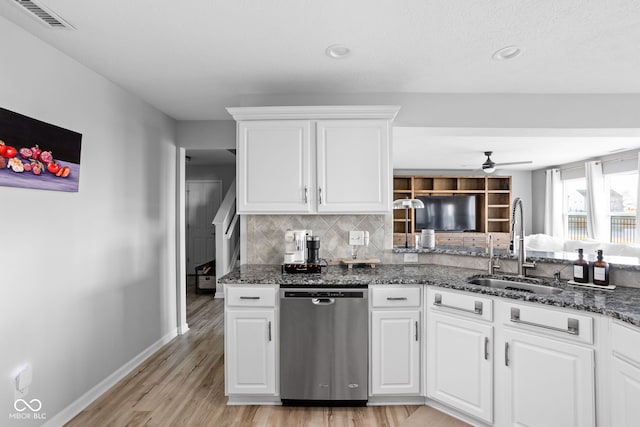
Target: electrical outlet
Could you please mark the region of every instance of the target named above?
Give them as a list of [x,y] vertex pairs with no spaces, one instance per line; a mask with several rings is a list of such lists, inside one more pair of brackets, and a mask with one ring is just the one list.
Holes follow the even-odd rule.
[[28,364],[19,371],[15,377],[15,395],[18,397],[22,397],[26,395],[31,384],[33,375],[32,365]]
[[349,245],[364,245],[365,233],[364,231],[360,231],[352,230],[353,231],[349,231]]

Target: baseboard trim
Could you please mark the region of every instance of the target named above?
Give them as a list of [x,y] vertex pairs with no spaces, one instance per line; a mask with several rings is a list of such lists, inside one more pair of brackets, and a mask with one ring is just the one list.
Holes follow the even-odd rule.
[[228,406],[245,405],[275,405],[277,406],[282,404],[279,396],[270,396],[248,395],[244,395],[242,396],[228,396],[227,404]]
[[469,416],[446,405],[428,398],[427,399],[426,405],[431,407],[469,424],[476,427],[489,427],[490,425],[473,417]]
[[426,399],[424,396],[370,396],[367,403],[368,406],[377,406],[400,405],[425,405]]
[[56,427],[64,425],[77,415],[94,401],[131,372],[154,353],[177,336],[178,332],[176,328],[148,347],[88,391],[43,424],[44,427]]
[[185,323],[178,327],[177,332],[178,335],[182,335],[189,331],[189,327],[187,323]]

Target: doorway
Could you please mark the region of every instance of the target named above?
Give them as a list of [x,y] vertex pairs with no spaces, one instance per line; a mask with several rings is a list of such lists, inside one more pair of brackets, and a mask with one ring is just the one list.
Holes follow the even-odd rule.
[[187,270],[188,274],[194,274],[196,267],[213,260],[215,256],[215,228],[212,223],[222,200],[222,181],[217,180],[209,181],[186,181],[186,206]]

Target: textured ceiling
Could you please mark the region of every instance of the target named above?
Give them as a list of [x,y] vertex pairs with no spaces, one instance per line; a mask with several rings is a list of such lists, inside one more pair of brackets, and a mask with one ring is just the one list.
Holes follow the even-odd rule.
[[[475,1],[463,0],[261,0],[191,0],[185,3],[172,0],[105,1],[39,0],[74,26],[76,31],[49,30],[16,7],[13,0],[1,0],[1,14],[86,65],[139,96],[176,119],[229,119],[222,107],[237,105],[240,95],[310,92],[393,93],[640,93],[640,54],[640,1],[567,0],[548,2],[508,0]],[[523,54],[510,61],[492,61],[492,52],[509,45],[520,45]],[[342,42],[354,52],[348,59],[333,60],[324,55],[326,46]]]
[[[15,5],[13,0],[0,0],[1,15],[178,120],[230,119],[224,107],[246,105],[247,100],[267,100],[298,94],[337,94],[335,98],[371,94],[627,94],[640,94],[640,3],[636,0],[561,0],[557,1],[485,0],[190,0],[186,3],[173,0],[111,0],[107,1],[37,0],[75,27],[75,31],[48,29]],[[436,139],[432,137],[414,150],[437,146],[444,155],[439,165],[451,169],[467,163],[453,147],[476,156],[486,150],[503,151],[516,140],[484,141]],[[350,57],[336,61],[323,54],[328,45],[343,43],[353,51]],[[509,61],[492,60],[493,52],[508,45],[519,45],[523,54]],[[523,152],[534,152],[540,142],[525,138],[518,147],[527,147],[502,161],[522,160]],[[406,163],[416,159],[399,147],[394,156]],[[405,135],[409,147],[423,132],[417,128],[414,136]],[[629,142],[628,148],[640,147],[638,142]],[[565,151],[577,153],[569,143]],[[402,115],[411,108],[403,106]],[[538,161],[528,168],[539,167]]]

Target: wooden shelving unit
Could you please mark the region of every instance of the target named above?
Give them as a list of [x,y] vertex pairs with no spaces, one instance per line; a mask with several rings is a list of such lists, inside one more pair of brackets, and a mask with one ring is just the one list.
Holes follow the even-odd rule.
[[[454,233],[436,233],[436,244],[445,244],[459,246],[486,246],[486,233],[491,233],[494,238],[494,246],[498,248],[507,248],[510,230],[511,176],[413,176],[394,176],[393,199],[414,198],[418,196],[443,195],[477,195],[476,218],[476,232]],[[394,244],[404,243],[405,235],[405,210],[394,210]],[[413,235],[422,231],[415,228],[414,210],[410,210],[409,217],[409,233]]]

